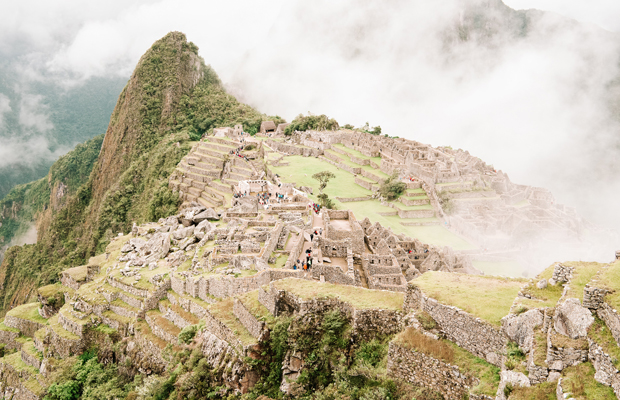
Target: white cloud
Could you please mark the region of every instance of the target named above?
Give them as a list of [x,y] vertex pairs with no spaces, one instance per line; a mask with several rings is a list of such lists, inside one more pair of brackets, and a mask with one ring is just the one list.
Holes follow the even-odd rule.
[[53,128],[53,124],[49,120],[48,107],[41,102],[43,98],[43,95],[22,94],[19,109],[19,123],[28,130],[35,130],[39,133],[44,133]]
[[4,124],[4,114],[7,113],[11,112],[10,99],[5,94],[1,93],[0,94],[0,128],[1,130]]

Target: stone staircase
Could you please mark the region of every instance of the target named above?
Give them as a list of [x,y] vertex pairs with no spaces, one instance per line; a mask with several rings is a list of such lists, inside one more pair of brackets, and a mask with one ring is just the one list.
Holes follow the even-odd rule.
[[233,193],[233,188],[239,181],[257,178],[255,167],[249,162],[242,158],[229,153],[238,147],[240,143],[231,139],[219,137],[209,137],[202,141],[197,143],[187,156],[182,159],[171,176],[169,182],[170,188],[179,192],[182,200],[188,202],[196,202],[206,207],[214,208],[230,206]]

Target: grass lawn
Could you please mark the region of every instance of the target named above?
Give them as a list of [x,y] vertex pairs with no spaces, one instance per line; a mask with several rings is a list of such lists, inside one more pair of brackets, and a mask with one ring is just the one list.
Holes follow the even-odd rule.
[[408,210],[433,210],[433,208],[430,204],[420,205],[407,206],[402,203],[396,201],[392,203],[395,204],[393,205],[399,209],[404,210],[410,211]]
[[377,164],[380,165],[381,161],[381,157],[373,157],[367,156],[362,153],[358,151],[345,146],[346,145],[340,144],[334,144],[332,146],[345,151],[358,158],[371,160]]
[[552,277],[554,269],[554,265],[551,265],[542,272],[534,279],[534,283],[523,290],[524,294],[529,294],[536,298],[534,299],[519,298],[519,302],[528,308],[551,307],[555,307],[563,292],[563,287],[557,283],[555,286],[548,285],[545,289],[538,289],[535,284],[542,279],[546,279],[548,280]]
[[595,381],[594,376],[596,371],[590,362],[586,362],[578,365],[569,367],[562,372],[563,375],[562,386],[564,393],[570,393],[571,397],[578,398],[604,400],[608,400],[617,399],[612,388]]
[[341,163],[350,167],[354,168],[358,168],[362,167],[362,166],[358,164],[351,161],[347,156],[329,149],[324,151],[327,153],[337,156]]
[[318,158],[297,156],[286,156],[283,161],[290,162],[288,166],[277,167],[273,166],[269,167],[273,172],[279,174],[281,181],[289,183],[294,183],[298,186],[309,186],[313,188],[313,195],[309,195],[315,202],[319,193],[319,185],[318,181],[312,178],[313,174],[323,171],[331,171],[336,177],[330,180],[324,192],[331,198],[335,200],[335,197],[363,197],[371,194],[372,192],[358,185],[354,181],[354,175]]
[[314,298],[329,297],[335,297],[354,306],[359,309],[385,309],[398,310],[402,309],[404,298],[404,294],[402,293],[367,289],[359,287],[332,284],[293,278],[286,279],[272,282],[276,288],[288,291],[298,296],[304,300],[309,300]]
[[573,262],[564,262],[563,265],[575,268],[573,272],[573,276],[570,282],[567,297],[572,297],[577,298],[581,301],[583,301],[583,292],[586,284],[588,284],[594,276],[605,265],[597,262],[579,262],[575,261]]
[[276,262],[273,268],[279,268],[279,269],[283,268],[287,261],[289,257],[290,256],[286,254],[282,254],[277,257]]
[[365,165],[360,167],[362,168],[362,169],[372,173],[375,175],[379,176],[381,178],[386,179],[390,176],[389,175],[369,165]]
[[501,326],[500,320],[509,313],[510,309],[517,294],[526,281],[522,279],[501,278],[453,273],[449,273],[430,271],[411,281],[411,283],[416,285],[428,296],[436,299],[441,303],[458,307],[496,326]]
[[557,384],[556,382],[543,382],[543,383],[528,387],[515,387],[510,395],[510,400],[557,400],[556,392]]
[[620,308],[620,261],[616,261],[603,271],[601,273],[597,278],[597,282],[593,283],[594,287],[601,287],[609,290],[613,292],[607,294],[605,300],[614,309]]
[[489,261],[477,261],[475,260],[472,262],[474,267],[481,271],[486,275],[498,276],[519,277],[528,277],[522,274],[527,273],[526,267],[515,260],[497,262]]

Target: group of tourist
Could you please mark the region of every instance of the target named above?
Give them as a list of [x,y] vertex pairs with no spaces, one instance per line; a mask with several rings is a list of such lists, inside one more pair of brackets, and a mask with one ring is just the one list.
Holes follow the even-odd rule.
[[308,208],[312,208],[312,209],[317,215],[320,211],[321,207],[320,205],[313,202],[313,203],[308,205]]
[[241,193],[236,193],[232,196],[235,198],[239,198],[246,197],[248,193],[247,192],[246,190],[245,192]]
[[312,265],[312,251],[310,248],[305,251],[306,256],[305,260],[301,260],[297,259],[295,264],[293,266],[293,270],[302,269],[306,271],[310,269]]
[[245,161],[249,161],[247,157],[247,156],[241,154],[241,152],[244,148],[244,146],[242,145],[240,146],[234,150],[232,150],[231,149],[230,154],[233,154],[239,157],[244,159]]

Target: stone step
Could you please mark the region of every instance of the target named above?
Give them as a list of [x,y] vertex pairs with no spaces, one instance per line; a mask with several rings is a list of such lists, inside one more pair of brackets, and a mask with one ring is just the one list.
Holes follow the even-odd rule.
[[39,352],[44,353],[45,351],[45,339],[47,335],[47,327],[44,327],[35,332],[35,334],[33,338],[33,342],[35,347]]
[[87,316],[82,319],[78,318],[72,314],[72,308],[69,304],[65,304],[59,311],[58,316],[58,321],[61,326],[66,330],[81,338],[83,337],[91,322],[91,318]]
[[49,350],[56,356],[64,358],[81,353],[84,347],[84,344],[80,337],[68,331],[61,326],[58,321],[58,314],[57,314],[48,320],[49,324],[47,330],[50,337],[50,343]]
[[223,193],[212,187],[209,186],[204,188],[206,189],[201,193],[201,197],[205,198],[210,201],[213,201],[210,199],[219,200],[221,204],[224,204],[224,202],[226,198]]
[[220,192],[229,193],[233,194],[233,191],[230,185],[228,184],[221,183],[216,181],[211,181],[209,184],[210,187]]
[[199,318],[189,312],[185,311],[183,308],[178,305],[173,304],[168,300],[164,300],[159,302],[159,309],[165,318],[171,322],[176,326],[181,329],[182,329],[188,326],[198,324]]
[[191,186],[195,188],[200,189],[200,191],[204,190],[208,183],[195,181],[192,181],[192,182]]
[[117,313],[110,309],[109,311],[103,312],[100,316],[102,322],[112,328],[118,331],[121,336],[126,336],[129,334],[133,333],[135,319],[126,317]]
[[171,304],[180,306],[186,311],[194,315],[200,319],[204,318],[207,314],[209,305],[218,302],[216,298],[207,294],[204,298],[197,298],[187,294],[179,294],[171,290],[167,292],[167,297]]
[[219,169],[223,168],[224,162],[222,158],[215,157],[209,154],[204,152],[203,153],[201,149],[197,149],[193,154],[195,156],[199,157],[201,161],[202,162],[206,164],[213,165],[215,169],[216,168],[220,168]]
[[223,182],[230,185],[235,186],[238,184],[239,180],[231,179],[223,179]]
[[43,359],[43,355],[39,352],[32,341],[28,341],[22,345],[21,354],[21,358],[24,363],[33,367],[40,370],[41,362]]
[[210,201],[202,197],[198,197],[196,201],[201,205],[208,208],[213,208],[218,207],[218,205],[210,202]]
[[[205,191],[202,192],[200,197],[210,203],[209,207],[220,207],[224,205],[224,201],[225,200],[220,197],[216,197],[216,194],[219,195],[221,194],[218,192],[214,192],[212,188],[207,187],[206,186]],[[209,191],[206,190],[208,189]]]
[[236,150],[237,147],[233,146],[224,145],[220,143],[208,142],[201,142],[199,146],[199,148],[206,149],[212,149],[225,153]]
[[185,173],[186,177],[188,172],[189,173],[196,174],[204,178],[205,177],[213,176],[214,173],[219,175],[220,171],[213,166],[208,166],[211,168],[202,168],[197,166],[187,165],[183,165],[183,163],[182,162],[179,166],[185,170],[186,174]]
[[240,142],[231,139],[227,139],[219,137],[209,137],[207,142],[202,142],[205,143],[217,143],[234,148],[238,147],[240,144]]
[[237,183],[239,181],[249,180],[250,179],[246,176],[241,175],[234,173],[230,173],[228,178],[237,181],[234,183]]
[[169,186],[171,190],[175,191],[179,191],[180,189],[180,184],[181,182],[177,180],[170,180],[169,182]]
[[159,310],[151,310],[145,314],[145,319],[153,334],[158,337],[167,342],[174,345],[178,343],[178,335],[181,330],[175,325],[164,317]]
[[204,170],[214,170],[221,171],[222,167],[222,165],[218,165],[221,163],[216,163],[216,164],[200,161],[199,162],[195,162],[193,166],[200,168]]
[[187,193],[188,193],[196,197],[197,198],[201,196],[201,194],[202,190],[192,186],[193,187],[189,187]]
[[198,197],[190,193],[184,193],[182,199],[188,202],[197,202]]
[[130,320],[138,318],[139,312],[140,312],[140,308],[133,307],[119,298],[109,304],[110,311],[111,311],[120,316],[130,319]]
[[249,169],[239,166],[236,165],[231,168],[231,172],[237,174],[241,176],[247,177],[248,179],[252,176],[253,172],[251,169]]
[[223,152],[212,148],[201,147],[196,150],[196,154],[209,156],[223,161],[226,156],[229,152]]
[[202,182],[209,182],[211,179],[205,174],[192,172],[187,170],[183,170],[183,174],[181,175],[183,179],[179,179],[182,183],[186,183],[186,178],[190,178],[190,179]]

